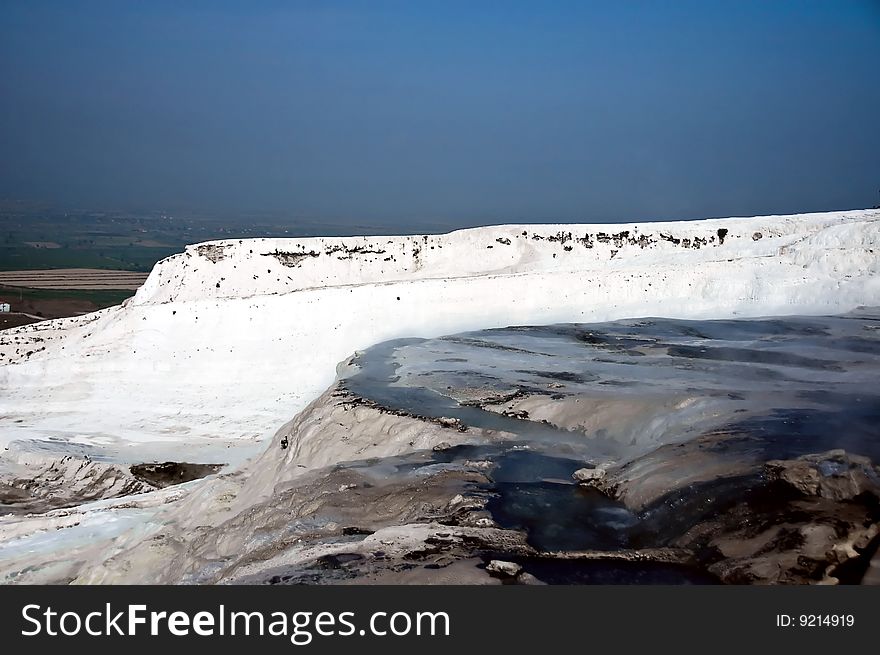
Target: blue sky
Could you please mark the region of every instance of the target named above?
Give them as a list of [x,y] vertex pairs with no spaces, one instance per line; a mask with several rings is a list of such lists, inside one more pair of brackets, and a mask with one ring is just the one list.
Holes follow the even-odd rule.
[[688,218],[866,207],[880,203],[880,1],[705,0],[690,2],[161,2],[53,2],[0,0],[0,197],[92,208],[166,209],[224,213],[264,210],[312,218],[469,224],[515,221],[610,221]]

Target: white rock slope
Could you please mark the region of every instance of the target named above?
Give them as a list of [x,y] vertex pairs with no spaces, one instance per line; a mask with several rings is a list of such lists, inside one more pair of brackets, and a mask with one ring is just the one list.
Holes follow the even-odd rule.
[[0,446],[12,441],[46,441],[128,462],[169,459],[237,463],[332,383],[336,364],[354,351],[383,340],[403,336],[433,336],[502,325],[601,320],[654,315],[701,318],[842,312],[864,304],[880,305],[880,210],[833,213],[625,225],[524,225],[479,228],[432,236],[232,240],[197,245],[158,263],[136,296],[121,306],[80,318],[51,321],[4,332],[0,338]]

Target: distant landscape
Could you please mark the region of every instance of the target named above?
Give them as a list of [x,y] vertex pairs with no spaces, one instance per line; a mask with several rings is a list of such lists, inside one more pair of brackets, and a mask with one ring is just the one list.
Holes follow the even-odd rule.
[[[248,214],[232,217],[205,216],[157,211],[139,213],[120,211],[68,210],[21,203],[0,204],[0,304],[8,302],[11,311],[0,313],[0,330],[46,319],[80,315],[118,304],[133,295],[157,261],[183,250],[187,244],[220,239],[278,237],[366,235],[400,233],[400,228],[374,223],[312,221],[267,214]],[[457,225],[436,224],[430,227],[435,231],[454,229]],[[112,271],[133,272],[141,275],[111,275]]]

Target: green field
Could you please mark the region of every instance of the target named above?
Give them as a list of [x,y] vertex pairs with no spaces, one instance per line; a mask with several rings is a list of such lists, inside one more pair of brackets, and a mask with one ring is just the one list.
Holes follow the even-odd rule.
[[0,247],[0,270],[8,271],[15,270],[34,270],[64,268],[89,268],[149,272],[157,261],[182,250],[183,248],[131,246],[120,246],[90,249],[65,247],[57,248],[36,248],[29,246]]
[[11,306],[11,313],[0,316],[0,329],[11,327],[32,321],[33,318],[46,319],[80,315],[120,304],[127,298],[133,295],[134,291],[106,289],[96,290],[72,290],[38,289],[23,287],[16,287],[0,285],[0,302],[8,302]]
[[98,309],[120,304],[125,299],[134,295],[135,291],[131,290],[102,289],[98,290],[84,290],[74,289],[70,290],[46,289],[37,289],[26,287],[16,287],[0,285],[0,297],[7,303],[7,298],[17,303],[25,301],[68,300],[77,300],[92,303]]

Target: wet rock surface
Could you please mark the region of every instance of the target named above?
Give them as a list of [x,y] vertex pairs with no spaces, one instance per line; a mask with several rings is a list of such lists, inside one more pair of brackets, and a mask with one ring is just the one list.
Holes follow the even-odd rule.
[[[409,339],[377,345],[342,364],[338,383],[278,433],[262,488],[228,475],[233,494],[258,493],[263,500],[238,508],[232,497],[228,519],[178,535],[166,534],[148,546],[152,555],[168,559],[170,570],[187,570],[183,581],[270,584],[454,583],[461,584],[745,584],[871,583],[875,578],[880,513],[878,369],[877,317],[865,312],[858,315],[749,321],[670,321],[650,319],[602,324],[512,328],[427,340]],[[129,562],[142,555],[142,545],[118,557]],[[124,565],[111,559],[108,569]]]
[[406,340],[381,344],[355,357],[339,384],[345,393],[374,408],[481,435],[479,444],[445,445],[432,453],[433,466],[456,467],[480,461],[485,480],[477,486],[486,499],[479,512],[486,523],[523,534],[531,551],[508,559],[544,582],[605,582],[850,583],[862,581],[877,550],[880,490],[877,462],[880,455],[880,342],[876,338],[877,317],[867,311],[848,316],[735,321],[674,321],[651,319],[595,325],[569,325],[493,330],[432,340]]
[[880,467],[874,465],[869,458],[851,454],[839,449],[823,453],[803,456],[795,460],[774,460],[765,464],[766,477],[771,481],[783,482],[797,492],[807,496],[817,496],[834,500],[851,500],[864,494],[875,495],[880,485]]
[[123,466],[110,462],[99,461],[75,455],[51,456],[33,452],[21,452],[17,450],[4,452],[0,459],[0,515],[8,514],[15,515],[37,514],[70,507],[93,501],[109,498],[117,498],[144,493],[156,489],[153,485],[138,479]]
[[86,449],[72,449],[71,454],[59,456],[39,449],[39,444],[26,443],[6,449],[0,456],[0,515],[34,515],[77,506],[89,502],[133,496],[202,478],[220,470],[222,465],[179,462],[149,463],[129,466],[88,454]]

